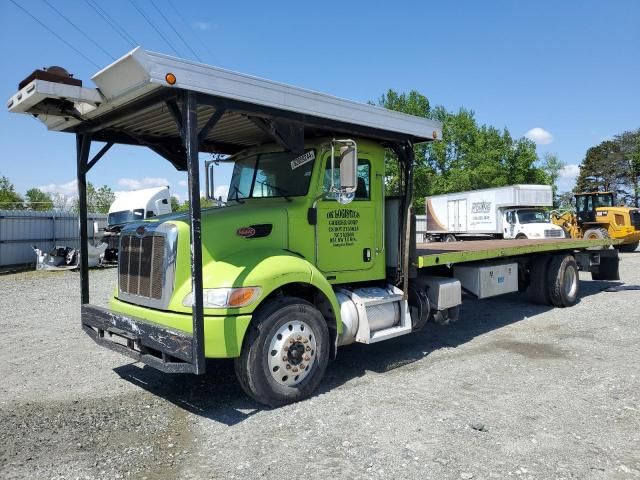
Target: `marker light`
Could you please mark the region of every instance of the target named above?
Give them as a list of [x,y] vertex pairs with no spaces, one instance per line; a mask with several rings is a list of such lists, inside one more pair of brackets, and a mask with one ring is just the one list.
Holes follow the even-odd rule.
[[433,139],[437,139],[437,131],[434,130],[432,133],[432,135]]
[[[203,304],[204,308],[238,308],[250,305],[253,302],[259,297],[261,290],[259,287],[242,287],[238,288],[225,288],[203,289]],[[183,299],[183,305],[189,307],[193,307],[193,297],[191,292]]]
[[166,82],[170,85],[174,85],[175,84],[177,80],[175,75],[172,73],[167,73],[165,76],[165,78]]

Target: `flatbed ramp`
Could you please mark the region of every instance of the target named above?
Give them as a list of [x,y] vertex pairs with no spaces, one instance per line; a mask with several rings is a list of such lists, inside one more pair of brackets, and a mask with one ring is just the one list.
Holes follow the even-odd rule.
[[558,239],[551,240],[541,239],[524,239],[522,240],[485,240],[450,242],[420,243],[416,245],[416,266],[420,268],[491,259],[505,257],[510,257],[545,252],[552,252],[590,248],[600,248],[615,245],[622,241],[609,239],[594,240]]

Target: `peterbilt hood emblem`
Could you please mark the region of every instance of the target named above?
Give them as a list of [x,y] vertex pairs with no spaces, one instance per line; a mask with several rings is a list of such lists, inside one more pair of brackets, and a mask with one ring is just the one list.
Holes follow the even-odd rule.
[[256,231],[253,227],[249,226],[247,227],[242,227],[237,229],[236,233],[240,236],[247,238],[253,237],[256,233]]
[[141,237],[144,236],[146,229],[147,228],[143,225],[139,225],[135,230],[136,235]]

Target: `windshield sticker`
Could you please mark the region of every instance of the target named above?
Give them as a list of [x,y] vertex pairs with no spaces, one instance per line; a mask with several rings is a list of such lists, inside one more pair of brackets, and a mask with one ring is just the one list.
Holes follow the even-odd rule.
[[298,157],[290,162],[291,166],[291,169],[294,170],[299,167],[314,160],[315,158],[315,152],[314,150],[310,150],[310,151]]

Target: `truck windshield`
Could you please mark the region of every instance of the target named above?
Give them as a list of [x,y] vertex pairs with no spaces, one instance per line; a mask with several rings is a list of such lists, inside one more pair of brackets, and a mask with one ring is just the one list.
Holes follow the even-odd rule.
[[108,225],[118,225],[123,224],[134,221],[141,220],[144,218],[144,209],[134,209],[133,211],[129,210],[114,212],[108,214]]
[[518,210],[517,213],[518,219],[520,224],[537,223],[549,223],[549,216],[545,211],[541,210]]
[[284,197],[303,196],[307,194],[315,157],[315,150],[308,150],[302,155],[289,152],[266,153],[242,158],[235,162],[229,190],[228,199],[239,201],[246,198]]

